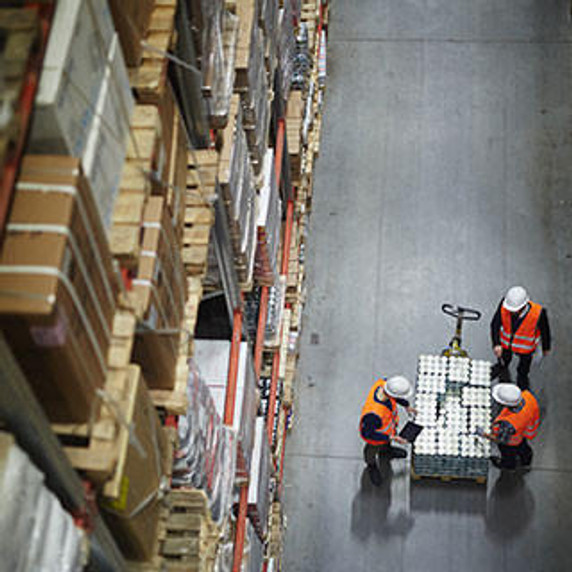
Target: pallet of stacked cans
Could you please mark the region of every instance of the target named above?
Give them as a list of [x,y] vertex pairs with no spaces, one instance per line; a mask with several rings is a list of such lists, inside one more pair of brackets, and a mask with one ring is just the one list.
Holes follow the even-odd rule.
[[264,156],[267,146],[268,132],[270,120],[270,107],[269,88],[265,58],[265,43],[263,31],[256,16],[256,0],[244,0],[237,4],[237,14],[240,20],[236,67],[235,91],[239,93],[244,115],[244,125],[255,174],[259,174],[262,168]]
[[459,357],[420,355],[418,365],[416,396],[417,420],[424,428],[413,447],[412,477],[467,478],[482,482],[486,481],[490,451],[489,442],[477,436],[477,426],[489,431],[491,422],[490,372],[491,362]]
[[279,270],[278,265],[278,259],[281,231],[282,205],[277,184],[276,173],[274,161],[274,152],[271,148],[266,150],[262,175],[262,184],[259,196],[259,206],[257,216],[257,246],[254,270],[254,275],[258,285],[271,286],[276,282]]
[[243,127],[243,111],[239,101],[239,97],[235,93],[231,102],[231,115],[227,126],[222,135],[222,149],[219,166],[218,178],[221,192],[227,210],[236,271],[241,288],[244,292],[252,289],[256,244],[256,217],[257,199],[256,184],[250,159],[246,137]]
[[203,94],[207,103],[207,111],[211,127],[217,129],[225,127],[230,116],[230,110],[231,96],[233,92],[235,72],[235,60],[238,56],[237,51],[237,42],[239,31],[239,18],[229,10],[223,0],[203,0],[193,9],[194,13],[200,12],[200,19],[202,27],[202,40],[200,48],[201,54],[202,86]]
[[78,572],[84,569],[88,559],[88,540],[85,531],[81,530],[70,513],[63,508],[58,499],[46,485],[44,475],[33,463],[24,451],[20,449],[11,434],[0,432],[0,496],[2,507],[0,514],[0,558],[2,569],[28,571],[43,570],[47,571],[64,570],[72,572]]

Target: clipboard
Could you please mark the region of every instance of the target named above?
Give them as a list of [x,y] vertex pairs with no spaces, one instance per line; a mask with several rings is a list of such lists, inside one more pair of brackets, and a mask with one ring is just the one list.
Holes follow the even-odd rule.
[[408,421],[399,434],[402,438],[406,439],[409,443],[414,443],[418,435],[420,434],[424,427],[412,421]]

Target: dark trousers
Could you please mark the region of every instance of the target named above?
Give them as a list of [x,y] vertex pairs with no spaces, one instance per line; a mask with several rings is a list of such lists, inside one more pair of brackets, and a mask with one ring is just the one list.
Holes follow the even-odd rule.
[[378,445],[374,445],[366,443],[364,447],[363,453],[365,462],[369,466],[375,465],[377,456],[382,456],[389,453],[391,448],[389,444]]
[[520,466],[528,466],[531,464],[533,456],[533,452],[526,438],[522,440],[521,445],[513,446],[498,444],[498,447],[501,454],[501,467],[508,469],[512,469],[516,468],[517,460],[520,460]]
[[[519,362],[517,368],[517,385],[521,390],[525,390],[529,389],[529,374],[533,357],[533,353],[528,354],[518,354]],[[502,355],[500,359],[503,366],[508,369],[508,367],[512,359],[513,351],[503,348]]]

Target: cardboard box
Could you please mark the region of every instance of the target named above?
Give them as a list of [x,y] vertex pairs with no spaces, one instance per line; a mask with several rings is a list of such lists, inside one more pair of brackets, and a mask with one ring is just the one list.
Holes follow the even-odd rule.
[[35,102],[35,108],[28,150],[35,153],[68,154],[78,158],[82,156],[86,145],[107,63],[107,57],[114,33],[113,23],[106,0],[59,0],[57,3]]
[[126,391],[133,396],[125,415],[125,420],[130,426],[132,435],[121,445],[127,449],[120,454],[121,482],[118,493],[111,496],[104,487],[102,501],[103,513],[123,554],[129,559],[144,560],[152,557],[158,528],[160,505],[158,495],[163,477],[165,473],[166,456],[170,450],[156,411],[146,387],[145,381],[141,375],[130,376]]
[[155,1],[153,0],[111,0],[109,2],[116,28],[118,32],[126,63],[129,66],[138,66],[141,62],[143,50],[141,43],[148,29]]
[[90,129],[82,161],[83,168],[88,179],[106,231],[111,227],[113,209],[117,195],[126,154],[126,149],[131,115],[135,106],[117,34],[115,35],[110,46],[107,65],[95,112],[95,117]]
[[87,421],[97,409],[96,389],[103,386],[107,370],[106,362],[118,289],[106,240],[88,184],[82,174],[78,160],[67,157],[27,156],[24,160],[0,257],[0,324],[20,364],[52,422]]
[[135,338],[133,358],[135,362],[140,364],[149,387],[156,389],[173,389],[175,382],[175,373],[179,351],[180,330],[184,317],[184,308],[187,294],[184,269],[165,198],[161,197],[150,197],[145,210],[140,262],[137,277],[133,282],[133,294],[136,313],[142,320]]

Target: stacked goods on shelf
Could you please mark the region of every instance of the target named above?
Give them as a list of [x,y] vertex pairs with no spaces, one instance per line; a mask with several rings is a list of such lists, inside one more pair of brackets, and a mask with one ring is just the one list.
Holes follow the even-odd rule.
[[271,453],[266,429],[266,425],[264,417],[258,417],[256,420],[255,431],[255,436],[248,494],[248,515],[255,530],[261,539],[265,538],[267,532],[270,504],[270,493],[269,486],[271,475]]
[[[278,570],[278,564],[281,560],[283,543],[284,527],[284,519],[282,511],[282,506],[280,502],[276,501],[272,503],[269,528],[269,534],[267,551],[267,555],[269,562],[268,570]],[[270,568],[272,564],[274,567]]]
[[188,273],[195,275],[202,275],[206,272],[211,229],[214,223],[214,210],[212,204],[216,197],[216,177],[218,166],[218,153],[213,150],[195,150],[188,153],[188,167],[186,183],[185,211],[183,241],[183,260]]
[[490,373],[491,363],[464,358],[422,355],[419,359],[416,393],[416,406],[419,412],[417,420],[425,428],[414,444],[413,465],[413,476],[473,478],[485,482],[488,472],[488,459],[490,455],[490,443],[476,435],[477,426],[489,432],[491,420]]
[[[237,453],[236,474],[242,478],[247,478],[250,471],[254,438],[254,432],[258,406],[258,397],[250,347],[247,342],[242,342],[240,348],[234,409],[233,423],[232,428],[236,436],[237,444]],[[228,384],[228,369],[231,342],[215,340],[195,340],[195,352],[194,359],[202,376],[210,390],[220,417],[224,418],[226,388]]]
[[303,95],[301,91],[291,91],[288,101],[286,120],[286,126],[288,150],[290,165],[290,171],[292,184],[298,186],[301,179],[301,134],[302,120],[304,109]]
[[0,127],[0,170],[4,167],[12,147],[22,135],[18,110],[21,98],[24,91],[25,81],[31,59],[36,51],[39,33],[38,17],[36,13],[30,10],[14,9],[0,9],[0,35],[2,39],[2,44],[0,48],[0,61],[2,61],[2,69],[0,73],[0,80],[2,84],[3,113],[4,117]]
[[79,160],[68,157],[48,156],[26,156],[23,161],[20,176],[0,260],[0,306],[2,328],[9,333],[8,340],[21,366],[51,420],[84,422],[96,415],[98,406],[97,391],[104,386],[107,373],[107,355],[111,342],[111,331],[118,291],[107,242],[88,183],[82,174]]
[[267,147],[268,132],[270,120],[270,111],[269,90],[265,60],[265,44],[263,30],[259,27],[256,15],[255,0],[246,0],[237,4],[237,13],[240,22],[237,52],[235,90],[240,93],[244,116],[244,127],[255,173],[259,174],[262,167],[263,160]]
[[172,484],[175,488],[192,488],[204,491],[208,500],[209,518],[218,525],[222,526],[229,513],[236,466],[236,441],[234,432],[224,425],[210,390],[196,365],[192,364],[187,387],[189,405],[186,414],[179,417],[178,425],[179,447],[175,454]]
[[142,41],[149,27],[153,10],[156,3],[155,0],[109,0],[109,4],[112,14],[115,26],[119,35],[121,46],[125,59],[126,64],[131,67],[139,66],[142,60],[144,47],[143,49]]
[[[175,16],[177,5],[177,0],[155,0],[147,29],[141,34],[144,38],[142,57],[140,63],[129,67],[129,79],[139,103],[145,103],[158,104],[165,95],[167,84],[167,77],[168,59],[166,55],[173,43],[175,34]],[[122,28],[118,27],[121,33]]]
[[209,120],[212,128],[223,128],[229,119],[230,101],[233,89],[236,47],[240,21],[236,16],[227,10],[223,0],[202,0],[202,47],[201,66],[203,74],[203,93],[207,101]]
[[15,570],[30,571],[37,570],[54,571],[67,570],[71,572],[78,572],[84,568],[87,558],[85,533],[75,526],[72,516],[63,509],[57,498],[45,485],[44,476],[17,445],[11,435],[0,432],[0,497],[2,509],[0,513],[0,559],[3,570]]
[[309,30],[310,27],[309,22],[303,21],[299,25],[298,32],[296,39],[296,51],[294,59],[294,64],[292,78],[292,88],[296,90],[306,90],[309,76],[312,66],[312,61],[310,41],[312,36]]
[[[130,366],[125,370],[119,370],[119,375],[124,376],[123,383],[114,388],[106,387],[104,401],[109,412],[108,422],[114,420],[120,423],[120,432],[109,446],[117,449],[117,461],[111,477],[99,484],[97,479],[98,475],[88,465],[95,462],[88,459],[85,467],[81,467],[91,480],[101,486],[100,505],[104,516],[122,552],[127,558],[135,560],[147,560],[153,556],[153,548],[158,532],[162,496],[166,480],[171,473],[172,451],[143,379],[137,366]],[[104,418],[98,423],[103,424]]]
[[280,240],[282,205],[277,184],[273,150],[268,148],[264,159],[263,176],[259,197],[259,205],[257,219],[257,245],[254,274],[257,283],[266,286],[271,286],[276,282],[278,273],[278,256]]
[[114,201],[117,195],[133,104],[124,60],[107,5],[89,0],[78,2],[63,0],[57,4],[37,94],[31,135],[28,150],[35,153],[64,154],[82,158],[82,166],[91,186],[105,229],[109,230]]
[[264,34],[265,46],[264,51],[266,62],[266,66],[269,73],[269,77],[273,78],[277,61],[276,55],[277,49],[276,41],[277,39],[279,4],[278,0],[257,0],[256,12],[258,16],[258,23]]
[[218,178],[221,191],[227,209],[236,269],[241,288],[246,291],[250,290],[252,286],[256,243],[256,187],[245,134],[243,127],[243,112],[238,100],[238,96],[234,95],[231,101],[231,110],[228,124],[223,134],[223,146],[219,164]]
[[264,546],[263,542],[259,537],[254,527],[248,521],[246,532],[246,539],[242,562],[243,569],[246,572],[259,572],[263,569],[264,557]]
[[265,348],[270,349],[276,348],[280,345],[281,339],[281,330],[285,304],[286,284],[286,276],[280,276],[277,282],[269,290],[267,317],[264,338],[264,344]]
[[295,0],[285,0],[279,14],[279,20],[278,29],[279,33],[277,50],[278,52],[278,66],[280,73],[279,94],[284,101],[288,100],[290,90],[293,71],[294,56],[296,48],[295,31],[294,22],[298,19],[299,13],[299,6],[297,6]]
[[152,568],[154,571],[166,569],[170,571],[186,571],[209,572],[213,571],[219,545],[220,529],[211,519],[207,498],[203,491],[195,490],[173,490],[165,497],[168,508],[164,517],[162,527],[164,531],[161,539],[159,548],[161,556],[158,560],[161,566]]
[[133,282],[133,305],[140,322],[135,339],[134,360],[140,364],[149,387],[155,389],[172,389],[175,384],[175,373],[179,352],[179,343],[183,321],[187,292],[184,269],[169,213],[164,197],[149,197],[144,215],[140,262],[137,277]]

